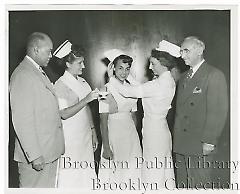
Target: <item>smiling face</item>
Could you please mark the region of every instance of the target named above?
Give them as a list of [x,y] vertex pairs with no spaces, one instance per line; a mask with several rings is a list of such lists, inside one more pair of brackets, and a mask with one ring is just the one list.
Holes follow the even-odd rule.
[[150,64],[149,69],[151,69],[154,74],[155,75],[159,76],[160,75],[164,72],[168,70],[166,66],[164,66],[167,61],[165,58],[160,58],[160,60],[159,60],[154,57],[150,57],[149,62],[150,60]]
[[66,62],[67,67],[67,71],[73,75],[75,77],[79,76],[77,75],[82,75],[82,69],[85,68],[84,63],[84,57],[78,57],[80,58],[76,58],[72,63]]
[[115,65],[114,69],[115,73],[115,77],[121,82],[124,82],[127,78],[130,72],[130,68],[131,66],[127,63],[123,63],[123,60],[121,59],[119,59]]

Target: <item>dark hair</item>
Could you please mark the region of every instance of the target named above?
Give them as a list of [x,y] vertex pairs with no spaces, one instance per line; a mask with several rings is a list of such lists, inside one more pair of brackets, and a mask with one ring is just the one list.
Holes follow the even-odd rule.
[[161,63],[162,65],[167,67],[169,71],[170,70],[174,67],[176,66],[176,58],[171,55],[168,53],[163,51],[159,51],[155,49],[154,48],[151,52],[151,57],[154,57],[155,58],[161,62],[162,58],[164,58],[166,60],[165,63]]
[[114,66],[115,67],[118,61],[118,60],[122,60],[123,63],[129,63],[127,64],[131,67],[133,60],[133,58],[127,55],[121,55],[117,57],[116,57],[113,62]]
[[75,44],[74,43],[71,47],[71,50],[69,54],[65,56],[62,60],[62,64],[65,70],[66,68],[67,70],[66,62],[70,63],[71,64],[77,59],[81,57],[84,57],[85,52],[84,48],[79,45]]
[[67,55],[66,62],[73,63],[74,61],[80,57],[84,57],[85,52],[84,49],[80,46],[76,44],[73,44],[71,47],[71,52]]

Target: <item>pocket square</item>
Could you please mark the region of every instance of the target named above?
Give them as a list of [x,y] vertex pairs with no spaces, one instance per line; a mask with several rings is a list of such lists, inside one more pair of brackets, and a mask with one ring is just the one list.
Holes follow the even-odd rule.
[[201,88],[197,87],[195,87],[193,91],[194,94],[198,94],[202,92]]

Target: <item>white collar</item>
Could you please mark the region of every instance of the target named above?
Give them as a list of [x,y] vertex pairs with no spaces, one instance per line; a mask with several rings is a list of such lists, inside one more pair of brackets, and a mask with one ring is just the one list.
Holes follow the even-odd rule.
[[80,81],[85,82],[84,78],[80,77],[82,76],[78,76],[75,78],[69,71],[65,70],[64,74],[62,75],[68,79]]
[[193,77],[193,76],[200,67],[205,60],[204,58],[202,61],[193,67],[192,68],[193,72],[191,77]]
[[26,55],[26,58],[31,61],[34,66],[41,72],[41,68],[30,56]]
[[164,72],[159,76],[162,76],[171,75],[171,72],[168,70]]
[[65,78],[76,81],[77,80],[71,73],[66,70],[65,71],[63,75],[63,77],[67,77]]
[[167,71],[163,72],[161,75],[157,76],[158,77],[154,79],[159,79],[157,80],[162,79],[162,77],[166,77],[167,75],[167,77],[172,74],[171,73],[168,69]]
[[[116,76],[113,76],[114,80],[120,83],[121,84],[125,85],[128,84],[126,80],[123,81],[123,83],[119,82],[121,81],[117,79]],[[110,83],[111,78],[109,81]],[[128,81],[130,82],[129,79]]]
[[64,83],[77,94],[79,98],[82,98],[84,94],[82,91],[82,86],[81,88],[80,83],[72,74],[65,70],[64,74],[59,79]]

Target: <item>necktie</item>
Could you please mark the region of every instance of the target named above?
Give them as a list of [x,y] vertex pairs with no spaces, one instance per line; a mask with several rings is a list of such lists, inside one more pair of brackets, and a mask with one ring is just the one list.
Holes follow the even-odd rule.
[[39,68],[39,69],[42,74],[46,77],[47,77],[47,75],[44,71],[40,65]]
[[191,79],[193,73],[193,69],[191,68],[190,68],[187,73],[186,79],[189,79],[187,80]]
[[42,67],[39,66],[39,69],[44,76],[48,81],[49,82],[53,85],[53,84],[50,80],[47,75],[42,68]]
[[187,73],[186,76],[183,86],[185,89],[187,85],[187,84],[191,78],[193,73],[193,69],[191,68],[190,68]]

